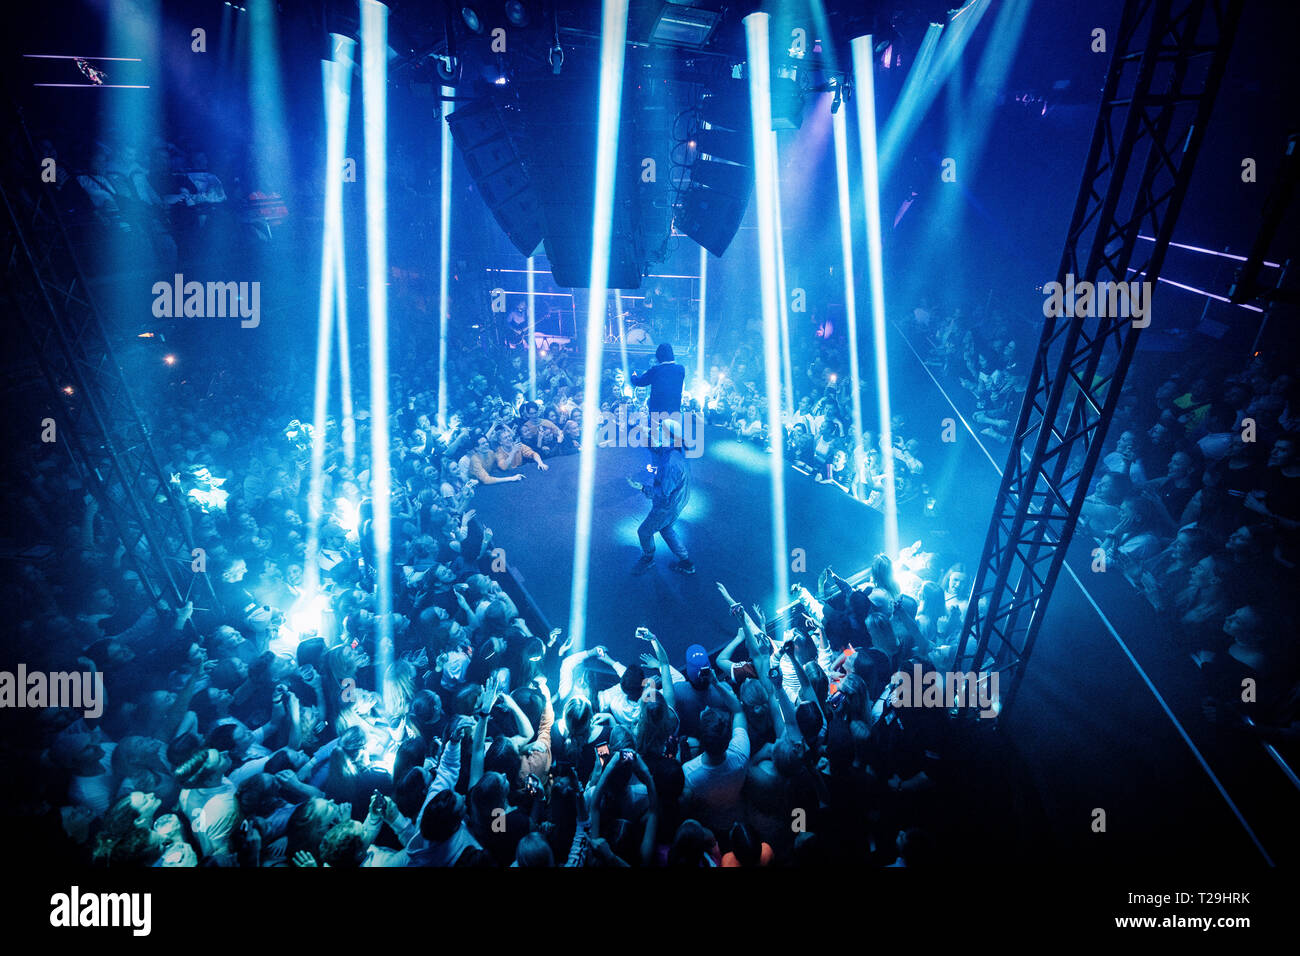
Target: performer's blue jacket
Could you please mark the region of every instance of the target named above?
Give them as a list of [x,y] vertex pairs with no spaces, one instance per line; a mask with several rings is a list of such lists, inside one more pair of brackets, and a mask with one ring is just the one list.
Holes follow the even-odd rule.
[[648,403],[648,412],[677,412],[681,410],[682,393],[685,375],[685,367],[675,362],[667,362],[653,366],[643,373],[631,375],[631,382],[636,387],[649,387],[651,391]]

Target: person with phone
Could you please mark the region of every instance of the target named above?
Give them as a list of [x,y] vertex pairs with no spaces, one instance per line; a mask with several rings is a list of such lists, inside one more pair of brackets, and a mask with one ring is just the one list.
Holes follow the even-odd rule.
[[747,774],[750,752],[747,719],[740,701],[725,682],[711,682],[711,699],[723,706],[709,706],[700,717],[700,738],[702,753],[684,764],[685,788],[682,797],[682,806],[695,808],[692,815],[715,833],[726,832],[734,821],[741,818],[744,812],[741,796]]

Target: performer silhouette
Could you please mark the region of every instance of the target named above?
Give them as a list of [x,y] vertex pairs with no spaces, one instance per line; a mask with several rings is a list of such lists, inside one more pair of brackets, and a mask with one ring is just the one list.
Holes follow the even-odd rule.
[[663,419],[658,422],[655,442],[651,448],[653,480],[648,485],[628,478],[628,484],[647,495],[651,502],[650,511],[637,529],[642,554],[630,571],[636,575],[644,574],[655,563],[655,534],[659,535],[677,560],[669,566],[682,574],[694,574],[696,569],[685,546],[677,536],[674,525],[690,498],[690,469],[683,450],[681,425],[671,419]]
[[631,381],[634,387],[650,387],[650,393],[647,409],[649,413],[680,413],[685,371],[683,366],[675,362],[674,352],[671,344],[664,342],[656,348],[656,363],[643,373],[631,375]]

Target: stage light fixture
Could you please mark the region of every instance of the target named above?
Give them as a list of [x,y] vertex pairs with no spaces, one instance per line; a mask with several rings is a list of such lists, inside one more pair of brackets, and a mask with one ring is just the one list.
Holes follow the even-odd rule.
[[721,19],[721,14],[713,10],[670,2],[665,4],[658,15],[650,34],[651,41],[698,48],[707,43]]
[[462,72],[462,61],[457,57],[448,55],[433,57],[435,68],[439,79],[443,85],[454,87],[459,84]]
[[771,130],[793,130],[801,127],[804,104],[804,93],[796,79],[792,77],[777,76],[772,78],[771,89]]
[[513,26],[520,27],[526,27],[530,21],[529,13],[526,5],[518,0],[509,0],[505,4],[505,12],[507,19]]
[[467,27],[475,34],[481,34],[483,31],[483,24],[482,20],[475,9],[469,6],[463,6],[461,9],[461,16]]

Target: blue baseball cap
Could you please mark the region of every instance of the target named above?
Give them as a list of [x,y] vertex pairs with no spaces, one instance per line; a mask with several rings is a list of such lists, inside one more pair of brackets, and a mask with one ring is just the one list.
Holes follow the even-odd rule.
[[712,665],[707,651],[702,645],[694,644],[687,648],[685,656],[686,662],[686,675],[689,680],[695,680],[702,669]]

